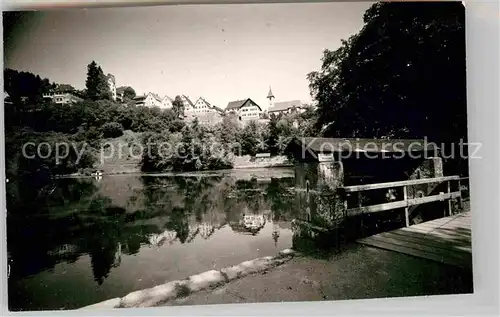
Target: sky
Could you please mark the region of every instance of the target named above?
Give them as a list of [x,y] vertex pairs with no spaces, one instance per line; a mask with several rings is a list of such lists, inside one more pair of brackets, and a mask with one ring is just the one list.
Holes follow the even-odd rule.
[[275,101],[299,100],[311,102],[306,74],[321,68],[321,59],[324,49],[337,49],[340,45],[340,41],[359,31],[363,25],[362,16],[372,3],[366,2],[328,3],[197,5],[169,6],[59,10],[23,13],[4,40],[4,67],[35,73],[54,82],[70,84],[79,90],[85,87],[87,66],[93,59],[101,66],[104,72],[115,75],[117,86],[131,86],[140,94],[151,92],[172,97],[185,93],[194,103],[199,96],[224,109],[230,101],[250,98],[266,109],[268,102],[266,98],[270,85],[275,96]]

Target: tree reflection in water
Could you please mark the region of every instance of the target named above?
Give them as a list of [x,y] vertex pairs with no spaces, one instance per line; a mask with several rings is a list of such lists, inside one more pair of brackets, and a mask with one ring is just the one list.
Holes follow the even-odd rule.
[[[277,223],[290,221],[298,211],[294,210],[293,197],[286,189],[293,183],[288,179],[275,179],[265,182],[239,180],[229,177],[134,177],[139,185],[130,186],[130,176],[106,186],[109,177],[105,177],[99,182],[89,179],[62,179],[57,181],[57,187],[52,194],[35,203],[21,195],[29,184],[9,184],[8,194],[8,247],[11,263],[10,279],[15,280],[47,270],[62,262],[74,262],[82,255],[89,255],[95,280],[100,286],[109,275],[112,268],[120,264],[122,255],[131,255],[139,253],[142,247],[150,246],[158,248],[166,244],[179,243],[194,243],[198,239],[209,239],[219,230],[227,225],[236,233],[246,233],[257,235],[268,221],[274,222],[272,238],[276,244],[279,232]],[[126,204],[117,203],[126,197]]]
[[[7,212],[8,250],[10,267],[9,290],[23,295],[9,297],[9,305],[14,308],[27,306],[37,291],[27,286],[26,277],[32,277],[52,269],[59,263],[86,263],[77,259],[88,255],[96,287],[103,287],[113,270],[121,265],[124,256],[139,255],[151,248],[161,249],[173,247],[177,250],[191,246],[215,238],[220,230],[225,230],[223,234],[234,234],[238,241],[248,241],[248,248],[254,248],[254,241],[261,246],[268,245],[275,249],[282,241],[282,247],[290,247],[289,242],[293,242],[293,247],[301,252],[330,247],[340,241],[339,237],[320,235],[291,224],[293,219],[305,219],[307,209],[311,223],[320,224],[331,221],[329,214],[332,205],[323,197],[310,197],[306,199],[291,189],[294,183],[292,178],[241,180],[230,176],[200,177],[107,176],[98,182],[92,179],[59,179],[53,193],[48,196],[30,196],[29,183],[7,183]],[[246,250],[239,245],[233,251],[221,248],[222,252],[245,253],[237,256],[245,257]],[[209,252],[210,261],[223,255]],[[326,253],[322,250],[312,256],[318,256]],[[231,249],[230,237],[226,242]],[[268,239],[261,239],[264,232]],[[282,236],[288,237],[280,242]]]

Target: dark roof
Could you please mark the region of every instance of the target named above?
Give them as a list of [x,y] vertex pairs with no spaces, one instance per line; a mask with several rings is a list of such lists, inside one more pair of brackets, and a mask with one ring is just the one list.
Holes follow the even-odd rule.
[[145,95],[141,96],[137,96],[132,99],[135,101],[141,101],[145,100],[147,96],[143,96]]
[[211,104],[205,99],[201,97],[199,99],[203,100],[208,106],[211,106]]
[[235,101],[229,102],[226,108],[226,110],[232,110],[241,108],[247,101],[249,101],[251,102],[261,110],[262,110],[259,105],[249,98],[247,98],[247,99]]
[[199,100],[205,101],[204,102],[208,107],[213,109],[217,111],[218,112],[219,112],[223,113],[224,111],[224,110],[214,105],[210,104],[207,100],[202,97],[199,97],[196,102],[197,104]]
[[190,99],[185,95],[180,96],[183,97],[186,101],[187,99],[187,103],[188,102],[190,106],[194,107],[194,105]]
[[399,152],[415,152],[430,151],[438,149],[436,145],[425,140],[421,139],[394,139],[390,140],[386,139],[362,139],[324,138],[317,138],[309,137],[305,138],[295,138],[288,146],[294,145],[304,146],[308,150],[316,154],[317,153],[347,152],[351,151],[356,152],[366,152],[377,153],[390,152],[394,153]]
[[245,100],[241,100],[233,101],[229,102],[226,108],[226,110],[240,109],[239,108],[249,99],[243,99]]
[[214,109],[219,112],[223,113],[224,111],[224,110],[216,106],[213,106]]
[[117,95],[118,94],[122,93],[129,87],[122,87],[124,86],[116,88]]
[[162,99],[158,94],[154,93],[150,93],[157,101],[161,102],[162,100]]
[[268,110],[268,112],[283,111],[292,108],[298,108],[303,107],[303,106],[300,100],[291,100],[293,101],[275,102],[273,106],[273,107]]
[[56,88],[53,90],[57,93],[64,93],[71,92],[75,90],[75,88],[68,84],[58,84]]

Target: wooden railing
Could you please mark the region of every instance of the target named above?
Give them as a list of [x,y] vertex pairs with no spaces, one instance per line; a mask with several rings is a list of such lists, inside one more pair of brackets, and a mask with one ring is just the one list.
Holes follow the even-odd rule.
[[[464,199],[468,199],[470,195],[470,190],[469,177],[460,177],[458,181],[458,186],[461,193],[461,198]],[[461,184],[467,184],[463,190]],[[463,192],[463,191],[466,191],[465,198]]]
[[[361,185],[349,186],[343,187],[345,194],[358,192],[358,206],[355,208],[346,208],[346,212],[347,216],[352,216],[369,213],[373,213],[401,208],[405,208],[405,220],[406,226],[409,226],[409,207],[428,203],[448,200],[448,215],[451,215],[452,206],[451,205],[451,199],[457,198],[461,198],[460,183],[461,178],[458,176],[449,176],[447,177],[443,177],[422,179],[403,181],[381,183]],[[367,206],[362,206],[361,193],[364,191],[380,189],[398,188],[399,187],[403,187],[403,200]],[[422,184],[443,183],[447,182],[447,192],[418,198],[408,198],[408,187]],[[458,182],[458,186],[456,191],[451,192],[451,182]],[[347,205],[347,199],[345,203]]]

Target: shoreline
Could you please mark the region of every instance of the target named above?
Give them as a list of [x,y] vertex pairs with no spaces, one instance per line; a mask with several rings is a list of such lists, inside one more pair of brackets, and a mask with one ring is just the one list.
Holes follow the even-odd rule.
[[168,303],[170,301],[188,296],[199,291],[218,288],[232,281],[242,278],[251,274],[260,273],[281,265],[293,259],[297,254],[291,249],[284,249],[274,256],[266,256],[247,261],[242,262],[236,265],[227,267],[217,270],[211,270],[190,276],[182,280],[176,280],[167,282],[150,288],[134,291],[122,297],[117,297],[79,308],[78,310],[105,309],[152,307]]
[[67,174],[62,174],[54,175],[54,179],[79,178],[93,178],[103,176],[133,175],[149,176],[153,177],[164,176],[180,176],[203,175],[217,175],[234,172],[234,171],[249,170],[247,171],[257,170],[278,169],[293,168],[293,164],[279,164],[281,165],[258,166],[241,166],[235,167],[231,169],[211,170],[190,171],[168,172],[143,172],[139,170],[134,171],[112,172],[104,172],[100,175],[87,175],[79,173]]

